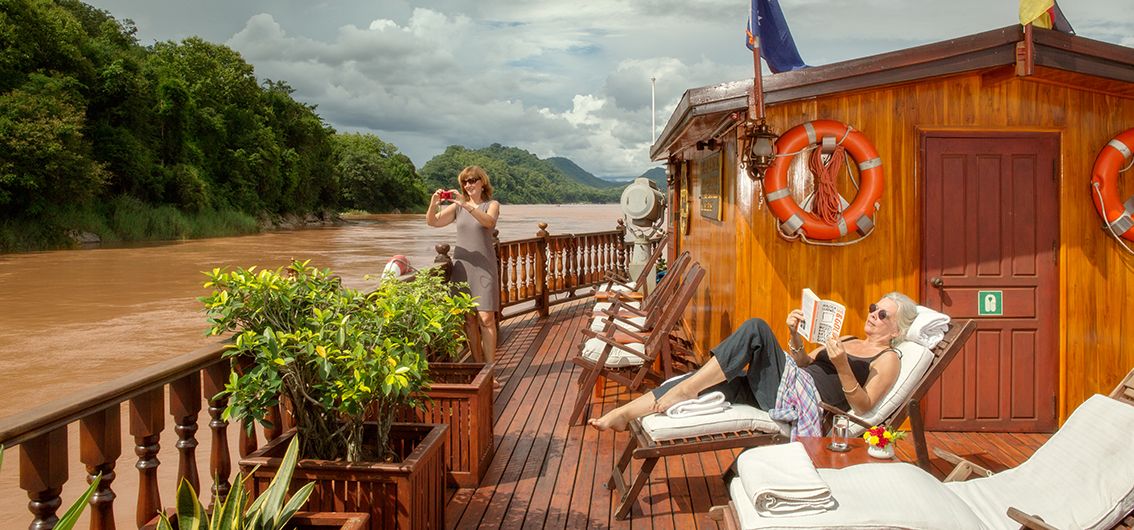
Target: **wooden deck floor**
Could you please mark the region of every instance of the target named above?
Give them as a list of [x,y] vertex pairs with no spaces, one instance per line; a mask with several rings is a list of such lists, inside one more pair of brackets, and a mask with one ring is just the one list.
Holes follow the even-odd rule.
[[[547,320],[528,315],[507,321],[501,328],[502,346],[497,355],[499,379],[505,384],[494,400],[495,456],[479,488],[453,490],[446,511],[446,528],[717,528],[707,515],[710,506],[727,503],[728,497],[721,474],[733,461],[739,450],[670,457],[659,463],[628,520],[619,521],[611,517],[616,498],[604,488],[618,452],[626,445],[626,433],[600,433],[587,427],[567,425],[570,408],[575,398],[578,368],[572,363],[590,305],[587,299],[555,307]],[[929,433],[929,447],[941,447],[974,459],[996,471],[1013,467],[1028,457],[1049,436],[1037,434],[981,433]],[[603,399],[593,405],[592,414],[600,414],[633,397],[610,384]],[[899,458],[912,462],[912,443],[899,444]],[[945,463],[934,459],[934,471],[941,478],[948,471]]]

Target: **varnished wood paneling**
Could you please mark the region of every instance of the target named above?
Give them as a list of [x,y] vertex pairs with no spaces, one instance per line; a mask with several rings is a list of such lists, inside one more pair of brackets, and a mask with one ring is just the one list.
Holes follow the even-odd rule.
[[[724,188],[730,189],[719,225],[693,214],[690,234],[679,243],[710,269],[708,280],[687,317],[705,351],[746,318],[757,315],[770,321],[781,338],[786,340],[785,314],[798,304],[800,290],[806,286],[849,306],[845,332],[860,334],[867,305],[884,293],[895,289],[918,297],[922,284],[920,135],[924,130],[1047,131],[1060,134],[1059,179],[1060,220],[1059,307],[1060,408],[1060,420],[1093,393],[1108,390],[1113,381],[1134,367],[1134,342],[1121,331],[1134,325],[1134,292],[1134,259],[1099,229],[1100,223],[1088,194],[1091,169],[1098,151],[1116,134],[1134,126],[1134,99],[1124,96],[1131,87],[1107,84],[1108,93],[1058,75],[1045,79],[1044,68],[1031,80],[981,72],[768,106],[768,120],[780,132],[805,121],[823,118],[844,121],[870,137],[884,162],[886,180],[875,234],[850,247],[812,247],[779,238],[773,216],[755,199],[756,187],[744,174],[737,178],[735,164],[726,164]],[[680,154],[694,161],[704,153],[688,150]],[[728,149],[735,149],[735,139],[729,140]],[[1126,183],[1124,195],[1133,189]]]

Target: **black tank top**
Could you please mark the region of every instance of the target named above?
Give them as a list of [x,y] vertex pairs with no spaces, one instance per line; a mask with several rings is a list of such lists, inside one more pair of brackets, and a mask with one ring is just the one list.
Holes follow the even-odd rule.
[[[803,369],[811,375],[822,401],[845,411],[850,409],[836,369],[828,356],[825,348],[817,354],[814,361]],[[871,362],[888,351],[897,351],[892,348],[886,348],[871,358],[863,358],[847,355],[849,365],[855,378],[859,385],[865,385],[870,369]],[[849,338],[845,340],[854,340]]]

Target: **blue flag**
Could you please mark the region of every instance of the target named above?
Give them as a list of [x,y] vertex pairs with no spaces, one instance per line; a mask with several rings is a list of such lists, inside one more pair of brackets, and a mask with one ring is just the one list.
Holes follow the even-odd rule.
[[747,45],[749,49],[756,50],[756,39],[759,39],[759,51],[773,73],[796,70],[807,67],[800,56],[780,6],[778,0],[751,0],[750,16],[747,27]]

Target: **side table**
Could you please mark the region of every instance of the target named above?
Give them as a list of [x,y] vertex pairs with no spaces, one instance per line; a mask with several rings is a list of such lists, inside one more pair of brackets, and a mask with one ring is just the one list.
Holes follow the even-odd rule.
[[813,463],[816,468],[825,468],[838,469],[858,464],[871,463],[898,462],[897,458],[885,459],[880,459],[869,456],[866,441],[860,437],[855,436],[848,439],[849,450],[845,452],[836,452],[826,448],[832,441],[831,437],[800,437],[796,440],[802,443]]

